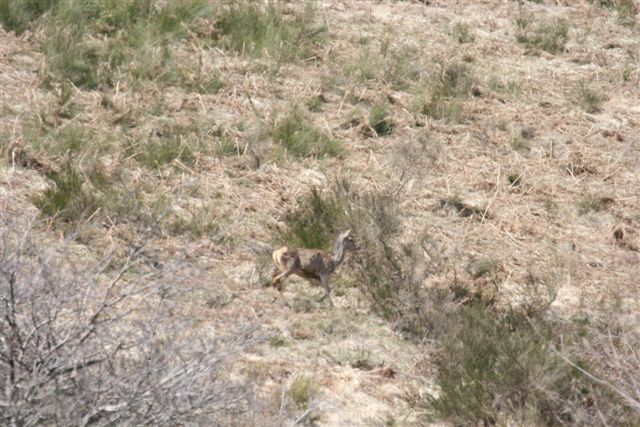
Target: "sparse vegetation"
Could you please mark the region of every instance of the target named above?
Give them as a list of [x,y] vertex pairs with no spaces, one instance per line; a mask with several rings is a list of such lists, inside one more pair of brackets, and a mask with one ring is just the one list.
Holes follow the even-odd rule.
[[281,232],[282,240],[297,247],[309,248],[330,249],[334,242],[336,235],[343,230],[346,220],[345,210],[347,207],[343,190],[323,194],[315,187],[311,187],[309,194],[300,198],[297,208],[286,213],[283,219],[287,229]]
[[170,224],[170,230],[173,235],[182,235],[187,232],[197,238],[212,236],[220,230],[221,224],[221,219],[216,215],[212,206],[203,206],[203,207],[187,210],[186,215],[177,216]]
[[136,82],[141,79],[155,79],[167,82],[176,82],[178,75],[168,44],[173,37],[182,37],[187,34],[188,24],[200,17],[213,13],[209,3],[202,0],[189,0],[182,2],[170,2],[160,8],[154,8],[149,1],[102,2],[98,1],[79,2],[63,0],[55,3],[43,25],[44,29],[42,47],[50,72],[49,81],[69,81],[78,86],[93,89],[100,84],[115,85],[118,80],[126,78]]
[[270,3],[266,10],[254,3],[237,5],[231,4],[224,8],[222,12],[218,17],[217,27],[220,31],[219,42],[221,46],[237,53],[255,56],[266,54],[276,57],[280,61],[288,61],[294,59],[306,59],[313,56],[315,47],[321,42],[326,31],[326,26],[316,23],[313,4],[309,2],[303,14],[294,14],[293,19],[285,19],[285,12],[275,3]]
[[588,0],[592,3],[595,3],[601,7],[611,9],[615,9],[619,22],[623,25],[632,27],[636,25],[636,21],[635,16],[638,10],[638,6],[634,0]]
[[312,378],[304,375],[298,375],[293,380],[288,390],[288,395],[295,405],[300,409],[306,409],[316,392],[316,387]]
[[0,320],[0,376],[3,386],[0,391],[1,421],[6,425],[77,424],[78,420],[91,420],[92,424],[199,423],[207,419],[229,416],[241,417],[251,392],[248,388],[234,386],[220,376],[224,355],[237,352],[254,342],[253,331],[238,332],[237,339],[221,342],[211,338],[194,341],[185,336],[183,326],[172,320],[162,292],[168,282],[174,287],[182,278],[175,270],[171,277],[168,271],[151,270],[141,262],[142,247],[133,248],[122,263],[113,264],[107,259],[94,266],[89,264],[68,246],[59,242],[54,246],[43,248],[31,225],[4,212],[0,216],[0,296],[4,313]]
[[9,31],[14,31],[18,34],[23,33],[33,21],[49,10],[60,1],[58,0],[27,0],[23,1],[7,0],[0,0],[0,23]]
[[[0,384],[0,425],[390,425],[637,426],[640,412],[636,270],[640,245],[637,158],[638,0],[459,2],[371,2],[356,9],[338,2],[107,0],[0,0]],[[342,258],[331,280],[334,306],[316,301],[322,290],[303,280],[314,267],[292,274],[283,289],[274,286],[273,250],[285,245],[331,251],[339,234],[349,228],[358,248]],[[257,322],[269,330],[261,340],[251,331],[236,327]]]
[[445,67],[443,73],[436,78],[432,86],[427,93],[418,95],[416,99],[416,108],[420,114],[424,114],[435,119],[444,119],[450,122],[459,123],[462,121],[464,110],[464,101],[470,97],[474,80],[469,66],[462,63],[453,63]]
[[530,150],[530,146],[526,139],[524,138],[520,135],[513,137],[510,142],[510,145],[513,150],[518,152],[525,153],[529,152]]
[[604,94],[582,82],[578,84],[575,90],[574,101],[579,106],[585,111],[592,114],[601,112],[603,103],[608,99]]
[[551,22],[532,22],[529,16],[521,14],[515,22],[518,28],[516,38],[518,42],[530,48],[541,49],[550,53],[558,53],[564,50],[568,37],[569,28],[566,22],[559,20]]
[[388,135],[392,132],[393,128],[393,123],[390,117],[390,112],[386,104],[387,103],[376,103],[372,108],[369,115],[369,126],[374,129],[378,136],[384,136]]
[[610,197],[600,196],[593,194],[587,194],[578,201],[578,210],[580,214],[586,214],[592,212],[598,212],[603,210],[610,206],[615,201]]
[[453,27],[451,31],[452,36],[461,44],[472,43],[476,40],[467,23],[457,22]]
[[273,139],[284,151],[298,157],[314,157],[337,156],[343,151],[342,143],[338,140],[332,138],[316,128],[307,123],[303,115],[295,110],[282,120],[277,123],[273,131]]
[[412,87],[419,80],[424,68],[420,61],[414,56],[409,48],[403,47],[396,50],[392,49],[388,39],[383,39],[378,49],[367,47],[361,50],[355,63],[345,66],[346,70],[351,77],[359,83],[368,83],[383,82],[395,90],[406,90]]

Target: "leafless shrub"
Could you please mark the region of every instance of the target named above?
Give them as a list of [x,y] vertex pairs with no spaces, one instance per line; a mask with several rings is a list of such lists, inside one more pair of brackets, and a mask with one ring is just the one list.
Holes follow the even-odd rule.
[[[356,202],[352,210],[350,217],[363,250],[359,252],[356,258],[356,272],[363,291],[369,298],[373,306],[380,314],[394,322],[398,328],[414,338],[423,339],[443,325],[438,319],[443,316],[450,296],[425,287],[425,281],[428,277],[441,269],[443,265],[438,244],[426,234],[419,235],[404,243],[401,239],[403,229],[402,216],[397,197],[398,189],[363,195]],[[441,306],[434,311],[436,305]]]
[[637,328],[637,314],[629,314],[617,307],[609,307],[603,309],[600,320],[590,321],[584,319],[582,326],[575,328],[583,338],[577,347],[584,360],[590,360],[589,366],[579,365],[568,359],[564,347],[558,350],[561,358],[594,384],[607,393],[602,393],[594,401],[595,410],[600,420],[608,420],[609,424],[634,425],[633,420],[638,420],[640,416],[640,352],[640,332]]
[[190,336],[185,321],[170,315],[171,298],[166,298],[168,290],[187,275],[184,271],[168,266],[161,270],[140,262],[141,245],[133,248],[123,263],[109,257],[99,266],[90,267],[70,244],[54,245],[37,241],[33,223],[3,214],[0,218],[0,415],[0,424],[9,426],[50,425],[173,425],[197,424],[221,425],[226,416],[246,411],[250,392],[246,386],[235,386],[223,378],[220,368],[226,356],[250,344],[256,339],[254,331],[248,330],[234,334],[232,339],[194,334]]

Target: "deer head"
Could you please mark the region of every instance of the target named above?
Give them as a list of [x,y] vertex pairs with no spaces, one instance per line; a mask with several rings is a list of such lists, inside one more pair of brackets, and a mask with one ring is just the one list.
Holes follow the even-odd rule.
[[354,240],[350,235],[351,231],[351,229],[348,230],[339,235],[338,240],[338,245],[342,246],[344,251],[356,251],[360,249],[356,244]]

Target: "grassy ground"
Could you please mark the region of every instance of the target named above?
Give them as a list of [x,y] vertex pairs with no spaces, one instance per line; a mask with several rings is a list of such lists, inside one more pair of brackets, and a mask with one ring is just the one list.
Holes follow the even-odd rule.
[[[320,425],[429,425],[433,420],[416,397],[434,390],[437,345],[409,339],[372,307],[350,259],[333,279],[335,311],[316,301],[322,290],[291,278],[282,294],[265,285],[271,272],[269,250],[293,237],[286,225],[313,188],[326,195],[338,180],[349,184],[348,204],[367,192],[396,189],[397,215],[404,224],[397,241],[408,242],[423,233],[437,246],[441,267],[429,275],[422,286],[493,293],[499,305],[526,302],[531,276],[554,287],[552,314],[568,320],[577,313],[597,313],[612,302],[620,304],[620,313],[637,312],[640,290],[640,26],[633,2],[461,2],[390,1],[335,3],[222,6],[216,2],[87,2],[86,11],[65,0],[38,7],[1,0],[0,73],[1,209],[41,217],[46,242],[75,232],[73,242],[95,261],[111,252],[122,253],[133,237],[163,215],[159,226],[145,243],[149,254],[161,264],[187,249],[192,278],[176,297],[173,315],[191,319],[194,335],[227,330],[233,325],[258,323],[270,339],[233,361],[228,376],[255,384],[257,400],[254,422],[288,423],[307,413],[301,422]],[[298,240],[325,247],[344,222],[334,208],[335,224],[322,239]]]

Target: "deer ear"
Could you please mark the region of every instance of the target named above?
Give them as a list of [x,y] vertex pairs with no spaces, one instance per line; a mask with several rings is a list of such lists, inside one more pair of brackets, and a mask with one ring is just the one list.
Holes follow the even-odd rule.
[[351,229],[348,229],[347,231],[343,233],[344,238],[345,237],[348,237],[350,235],[351,231]]

